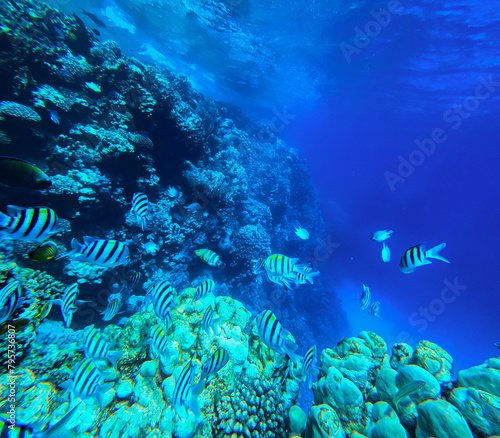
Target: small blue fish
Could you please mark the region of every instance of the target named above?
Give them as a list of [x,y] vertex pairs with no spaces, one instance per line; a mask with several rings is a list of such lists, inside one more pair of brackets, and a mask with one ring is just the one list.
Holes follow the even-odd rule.
[[57,111],[55,110],[49,110],[49,114],[50,118],[53,123],[58,124],[60,123],[60,117]]

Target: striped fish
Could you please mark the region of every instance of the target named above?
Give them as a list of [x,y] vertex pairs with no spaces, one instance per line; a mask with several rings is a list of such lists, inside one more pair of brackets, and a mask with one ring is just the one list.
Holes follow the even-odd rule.
[[304,283],[308,282],[313,285],[313,277],[314,277],[319,274],[319,270],[315,272],[295,272],[294,280],[296,285],[306,284]]
[[52,301],[53,303],[61,306],[61,311],[65,326],[67,329],[71,324],[73,315],[77,309],[77,305],[85,303],[86,302],[77,300],[77,298],[79,291],[79,286],[77,282],[66,288],[63,293],[61,299]]
[[208,384],[211,379],[215,376],[215,374],[225,366],[229,360],[229,353],[224,348],[220,347],[214,353],[203,367],[202,370],[201,380],[207,379],[206,380],[205,384]]
[[418,393],[426,386],[426,382],[421,380],[416,380],[405,385],[399,389],[393,400],[394,406],[396,409],[400,401],[404,398],[414,394]]
[[152,327],[150,331],[150,338],[151,336],[150,342],[153,346],[157,356],[168,355],[169,351],[168,342],[168,338],[163,330],[160,325],[155,325],[157,326]]
[[115,294],[111,294],[108,298],[108,303],[106,309],[100,314],[105,316],[103,316],[103,321],[109,321],[119,314],[124,313],[119,311],[122,306],[122,298],[120,292]]
[[266,258],[262,258],[258,259],[252,260],[253,266],[253,273],[256,274],[260,273],[261,272],[265,269],[265,264]]
[[317,350],[316,345],[313,345],[307,352],[303,359],[302,368],[303,381],[306,381],[309,389],[312,387],[312,383],[314,378],[319,374],[319,370],[316,365],[317,359]]
[[215,324],[219,319],[220,318],[215,318],[215,314],[213,309],[211,305],[205,309],[205,310],[202,317],[202,327],[204,331],[208,334],[209,334],[210,328],[213,332],[217,331],[215,329]]
[[172,310],[175,305],[174,296],[174,289],[168,280],[163,280],[153,286],[148,294],[148,300],[151,299],[155,313],[164,323],[168,329],[172,321]]
[[197,365],[193,364],[192,360],[191,360],[185,364],[176,380],[173,394],[172,407],[178,416],[180,412],[180,408],[188,402],[189,402],[189,407],[197,419],[199,416],[199,410],[196,399],[196,396],[199,391],[203,389],[203,382],[200,378],[199,384],[194,388],[193,381],[197,372]]
[[218,267],[219,269],[223,269],[226,265],[225,263],[221,261],[219,255],[218,255],[214,252],[208,249],[197,249],[199,250],[195,250],[195,254],[204,262],[211,266]]
[[278,322],[274,313],[269,310],[263,310],[256,318],[258,331],[262,341],[270,348],[279,353],[279,354],[288,355],[293,362],[297,362],[297,357],[294,352],[297,348],[296,344],[286,339],[286,337],[290,334],[287,330],[283,329],[280,323]]
[[131,275],[130,276],[127,282],[129,287],[132,289],[138,284],[142,277],[142,276],[141,272],[137,271],[138,272],[135,272]]
[[85,328],[84,333],[84,350],[87,357],[94,360],[109,360],[116,368],[116,361],[123,353],[109,350],[109,344],[99,330],[95,329],[93,324]]
[[360,306],[362,310],[363,310],[367,309],[370,304],[371,300],[371,293],[368,287],[363,284],[363,292],[361,296],[360,302]]
[[270,274],[272,273],[267,272],[268,279],[275,283],[280,285],[283,286],[286,291],[289,291],[293,289],[292,284],[293,286],[294,281],[293,277],[287,277],[276,275]]
[[16,310],[19,306],[21,302],[21,293],[22,289],[19,281],[11,281],[4,286],[0,291],[0,324],[2,324],[10,319]]
[[368,310],[367,310],[370,315],[374,317],[378,317],[379,310],[380,306],[380,302],[376,301],[378,302],[374,302],[369,306]]
[[200,285],[198,287],[194,295],[194,299],[197,300],[201,299],[205,297],[209,294],[212,293],[215,288],[216,284],[213,280],[210,279],[205,281]]
[[418,267],[432,263],[429,258],[437,259],[447,263],[451,263],[448,260],[439,255],[439,252],[446,247],[446,243],[442,243],[426,251],[423,245],[419,245],[409,248],[404,254],[401,259],[399,264],[400,268],[403,273],[411,273]]
[[143,232],[147,224],[148,216],[149,203],[147,195],[143,193],[134,193],[132,201],[132,207],[131,212],[135,214],[136,218],[137,225],[140,226]]
[[45,207],[24,208],[12,205],[7,205],[7,214],[0,213],[0,228],[4,228],[0,233],[0,239],[4,239],[19,240],[33,242],[42,242],[47,239],[50,235],[54,234],[60,231],[57,214],[52,209]]
[[94,396],[98,397],[99,396],[98,392],[104,392],[110,389],[113,385],[113,383],[103,385],[103,379],[99,371],[94,363],[91,359],[86,358],[78,364],[74,372],[72,382],[66,383],[60,386],[70,388],[70,394],[74,397],[79,397],[83,400],[89,399],[89,398]]
[[123,264],[127,264],[130,260],[129,249],[125,244],[116,240],[100,239],[84,236],[84,244],[80,244],[76,239],[72,239],[71,245],[73,252],[80,254],[73,258],[73,260],[106,267],[115,267]]
[[298,258],[290,258],[281,254],[272,254],[265,260],[264,265],[266,271],[272,275],[286,277],[293,277],[295,272],[305,272],[303,268],[307,268],[310,264],[297,264]]

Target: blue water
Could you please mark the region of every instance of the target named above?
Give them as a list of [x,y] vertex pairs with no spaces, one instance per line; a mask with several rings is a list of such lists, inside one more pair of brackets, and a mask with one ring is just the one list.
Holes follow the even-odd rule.
[[[184,3],[180,2],[96,1],[90,2],[57,2],[60,9],[77,10],[80,5],[99,14],[109,25],[100,33],[121,43],[125,54],[149,62],[155,62],[187,76],[197,88],[213,97],[235,103],[264,120],[305,157],[320,197],[328,235],[338,246],[320,266],[322,276],[330,278],[330,294],[339,296],[351,327],[346,335],[373,329],[389,342],[404,341],[414,344],[423,338],[438,343],[454,356],[457,369],[480,363],[497,351],[492,343],[500,341],[498,268],[500,164],[498,109],[500,98],[499,46],[500,34],[500,11],[494,1],[402,1],[288,2],[237,0]],[[406,275],[397,268],[401,256],[408,247],[426,242],[428,248],[444,242],[448,245],[441,254],[451,261],[449,265],[437,260]],[[373,318],[358,308],[363,283],[370,287],[374,298],[382,303],[379,318]],[[382,263],[381,244],[369,240],[372,232],[388,227],[395,231],[387,242],[393,254],[390,264]],[[403,160],[411,160],[415,165],[398,168]],[[331,317],[335,319],[342,309],[331,308]],[[427,153],[421,152],[417,144],[424,144]],[[450,296],[450,283],[457,285]]]

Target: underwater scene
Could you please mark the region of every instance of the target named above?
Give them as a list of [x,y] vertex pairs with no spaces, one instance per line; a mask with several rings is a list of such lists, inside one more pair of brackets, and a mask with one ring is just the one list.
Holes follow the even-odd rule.
[[500,6],[493,1],[365,0],[1,0],[0,15],[0,438],[327,438],[500,438],[500,287],[498,282],[500,237]]

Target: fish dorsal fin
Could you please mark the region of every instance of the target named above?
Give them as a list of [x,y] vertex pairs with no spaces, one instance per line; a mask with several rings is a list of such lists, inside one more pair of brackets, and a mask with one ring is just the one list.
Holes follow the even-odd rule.
[[99,239],[88,236],[84,236],[83,239],[84,243],[86,246]]

